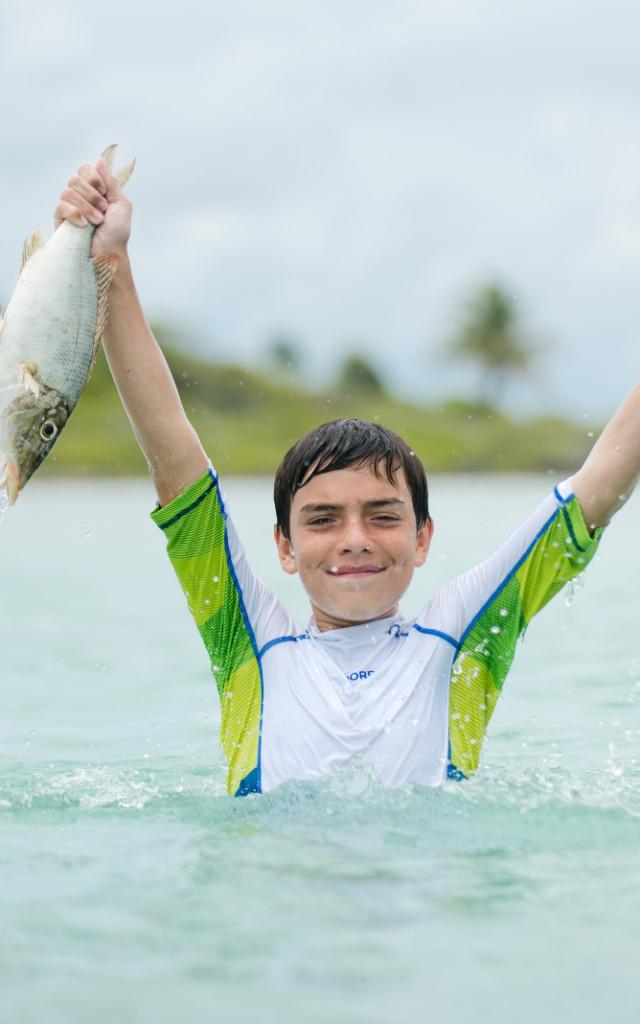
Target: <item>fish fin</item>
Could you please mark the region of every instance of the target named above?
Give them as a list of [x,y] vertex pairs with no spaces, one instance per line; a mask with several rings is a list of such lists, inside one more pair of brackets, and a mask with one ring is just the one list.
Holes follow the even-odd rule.
[[134,159],[121,168],[115,175],[116,178],[121,187],[124,188],[134,170],[136,161],[134,157]]
[[42,234],[38,229],[32,233],[30,237],[25,240],[22,252],[20,268],[19,274],[32,255],[44,246],[45,242]]
[[89,374],[92,372],[103,333],[106,326],[108,315],[108,294],[112,280],[119,266],[120,256],[116,253],[108,253],[92,260],[96,277],[98,297],[96,327],[93,348],[89,368]]
[[36,398],[39,397],[41,388],[36,376],[38,369],[37,365],[34,363],[23,362],[19,364],[18,379],[18,383],[22,385],[27,392],[31,392]]

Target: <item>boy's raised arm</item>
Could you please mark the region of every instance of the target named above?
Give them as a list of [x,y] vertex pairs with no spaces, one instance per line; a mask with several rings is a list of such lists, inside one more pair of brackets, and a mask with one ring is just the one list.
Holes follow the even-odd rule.
[[640,383],[638,383],[620,406],[602,433],[582,467],[572,479],[572,488],[580,504],[587,524],[591,530],[606,524],[611,517],[626,501],[633,489],[640,474]]
[[164,505],[197,479],[206,469],[208,461],[198,437],[186,416],[168,365],[147,323],[138,298],[129,261],[127,247],[130,233],[132,205],[103,160],[99,160],[96,166],[83,165],[61,195],[55,215],[56,225],[66,218],[80,227],[90,223],[96,226],[92,249],[93,257],[109,252],[119,253],[120,264],[110,289],[108,324],[103,341],[110,368],[139,444],[147,459],[160,503]]

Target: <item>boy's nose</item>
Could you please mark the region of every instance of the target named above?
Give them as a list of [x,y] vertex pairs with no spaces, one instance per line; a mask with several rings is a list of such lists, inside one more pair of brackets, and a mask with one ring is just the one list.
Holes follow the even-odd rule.
[[366,530],[358,520],[347,522],[341,540],[341,547],[343,552],[356,551],[369,551],[373,548]]

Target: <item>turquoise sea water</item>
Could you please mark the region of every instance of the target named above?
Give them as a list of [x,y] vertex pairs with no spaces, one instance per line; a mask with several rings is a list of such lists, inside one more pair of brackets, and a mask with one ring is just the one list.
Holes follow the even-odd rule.
[[[0,1020],[27,1022],[303,1021],[376,1022],[427,1020],[636,1022],[640,992],[637,968],[640,842],[640,670],[637,505],[633,500],[610,528],[581,588],[548,606],[530,628],[497,709],[478,778],[437,791],[384,792],[357,766],[338,779],[286,786],[273,794],[232,801],[225,793],[216,697],[205,654],[164,555],[163,537],[146,517],[154,499],[148,483],[33,481],[0,526],[2,569],[2,666],[0,670]],[[416,577],[404,607],[416,608],[437,586],[491,552],[545,494],[551,480],[541,477],[447,478],[431,482],[436,535],[429,563]],[[227,496],[255,567],[306,622],[305,598],[275,564],[268,483],[231,480]]]

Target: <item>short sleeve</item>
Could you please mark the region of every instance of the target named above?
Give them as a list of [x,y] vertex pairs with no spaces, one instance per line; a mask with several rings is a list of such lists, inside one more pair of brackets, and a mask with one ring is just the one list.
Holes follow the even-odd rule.
[[452,585],[459,616],[459,638],[450,681],[450,761],[465,776],[477,768],[482,740],[514,657],[517,642],[535,614],[553,598],[567,582],[583,571],[595,555],[603,530],[598,528],[592,536],[585,523],[580,505],[566,482],[553,489],[553,493],[491,558],[457,579]]
[[275,597],[252,572],[228,514],[215,472],[211,468],[170,503],[153,511],[152,519],[165,533],[168,554],[210,659],[221,702],[221,738],[229,766],[229,789],[233,794],[244,786],[250,792],[252,771],[257,770],[262,702],[262,678],[259,651],[271,632],[286,632],[289,622],[287,614]]

